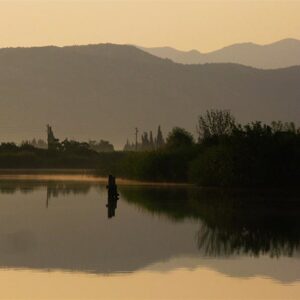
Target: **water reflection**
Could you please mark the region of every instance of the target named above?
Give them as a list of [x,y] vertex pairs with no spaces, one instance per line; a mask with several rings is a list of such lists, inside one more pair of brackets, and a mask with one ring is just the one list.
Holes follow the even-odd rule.
[[197,234],[197,242],[199,250],[210,256],[247,255],[259,256],[268,254],[272,257],[278,257],[282,255],[291,256],[299,250],[300,240],[300,199],[296,192],[276,191],[261,191],[198,189],[180,189],[174,190],[154,188],[123,188],[122,193],[127,201],[136,205],[153,214],[161,214],[176,222],[189,218],[200,220],[201,224]]
[[[0,181],[0,267],[40,269],[56,269],[100,273],[131,272],[166,261],[173,262],[163,266],[168,270],[180,267],[191,268],[205,266],[233,276],[251,276],[259,274],[276,278],[282,281],[294,281],[300,278],[298,261],[300,236],[298,195],[275,192],[236,192],[216,190],[204,190],[192,188],[171,188],[120,186],[120,200],[117,208],[122,213],[108,222],[106,205],[108,198],[106,188],[95,183],[77,182]],[[281,270],[275,273],[273,264],[265,256],[274,257],[292,256],[293,262],[292,266],[282,260]],[[49,209],[45,209],[45,200]],[[111,206],[116,209],[116,203]]]
[[87,194],[90,190],[93,184],[88,182],[72,181],[58,181],[50,180],[52,181],[26,180],[0,180],[0,194],[14,194],[19,191],[24,194],[32,192],[39,189],[47,189],[47,194],[50,198],[53,197],[57,197],[61,195],[78,194]]

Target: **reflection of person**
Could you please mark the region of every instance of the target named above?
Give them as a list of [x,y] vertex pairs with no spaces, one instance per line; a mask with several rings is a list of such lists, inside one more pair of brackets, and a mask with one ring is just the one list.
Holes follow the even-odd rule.
[[119,198],[119,194],[117,192],[117,186],[115,182],[115,177],[111,175],[109,175],[108,179],[108,183],[107,187],[108,191],[108,202],[106,205],[106,206],[108,209],[108,218],[111,218],[115,216],[115,211],[117,207],[117,202]]

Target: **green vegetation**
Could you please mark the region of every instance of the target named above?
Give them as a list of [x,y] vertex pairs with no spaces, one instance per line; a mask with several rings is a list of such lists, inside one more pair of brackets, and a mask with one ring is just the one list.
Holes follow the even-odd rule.
[[205,186],[255,187],[290,186],[297,186],[298,179],[300,174],[300,132],[293,123],[272,122],[271,125],[255,122],[245,125],[237,124],[234,118],[229,111],[213,110],[199,117],[198,124],[198,140],[196,144],[190,133],[181,128],[174,128],[168,137],[164,146],[158,150],[138,153],[136,152],[126,155],[117,169],[116,175],[145,180],[185,182],[190,182]]
[[1,143],[0,148],[0,168],[87,168],[96,170],[96,174],[105,176],[110,173],[120,177],[151,181],[180,182],[190,182],[205,186],[255,187],[290,186],[296,186],[300,175],[300,132],[293,123],[272,122],[271,125],[255,122],[245,125],[238,124],[229,111],[219,110],[211,110],[200,116],[197,124],[198,137],[196,142],[193,136],[183,128],[175,127],[164,140],[160,126],[155,137],[150,133],[143,133],[141,142],[138,142],[136,130],[136,144],[127,142],[123,151],[113,151],[113,147],[109,142],[103,141],[98,142],[92,141],[87,143],[70,140],[59,141],[54,135],[50,125],[48,129],[48,149],[38,148],[31,144],[25,143],[20,146],[10,143]]
[[282,124],[281,122],[274,122],[270,125],[263,124],[260,122],[255,122],[244,126],[233,123],[230,125],[230,129],[222,132],[204,136],[200,144],[201,148],[198,157],[191,163],[189,176],[196,182],[202,185],[225,186],[296,186],[299,177],[300,157],[300,134],[293,123]]

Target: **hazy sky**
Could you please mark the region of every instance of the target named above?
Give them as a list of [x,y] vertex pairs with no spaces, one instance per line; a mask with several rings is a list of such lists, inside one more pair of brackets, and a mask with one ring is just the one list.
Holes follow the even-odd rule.
[[191,49],[197,49],[204,52],[213,50],[233,43],[250,41],[263,44],[289,37],[300,39],[300,1],[253,1],[249,0],[231,1],[226,0],[220,1],[149,1],[145,0],[133,1],[85,1],[49,1],[45,0],[31,1],[21,0],[0,1],[0,47],[15,46],[87,44],[104,42],[134,44],[145,46],[170,46],[184,50]]

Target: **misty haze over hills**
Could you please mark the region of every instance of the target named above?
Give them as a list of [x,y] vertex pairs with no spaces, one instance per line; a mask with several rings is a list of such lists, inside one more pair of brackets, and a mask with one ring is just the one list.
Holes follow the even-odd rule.
[[236,63],[257,68],[269,69],[282,68],[296,65],[300,65],[300,41],[295,39],[285,39],[274,43],[266,45],[261,45],[250,43],[235,44],[218,50],[207,53],[202,53],[196,50],[186,51],[182,51],[169,47],[145,48],[141,47],[141,49],[149,53],[162,58],[168,58],[177,63],[190,64],[219,63]]
[[96,45],[63,47],[9,48],[0,50],[0,141],[22,141],[20,140],[36,137],[45,137],[46,123],[51,124],[58,138],[75,138],[79,140],[96,139],[108,139],[118,147],[122,147],[128,137],[133,140],[135,126],[141,130],[156,130],[159,123],[165,132],[176,126],[182,126],[195,133],[197,116],[207,109],[215,108],[230,109],[240,122],[258,120],[269,121],[273,120],[294,121],[300,123],[300,67],[272,70],[260,70],[235,64],[182,65],[149,54],[132,46],[105,44]]

